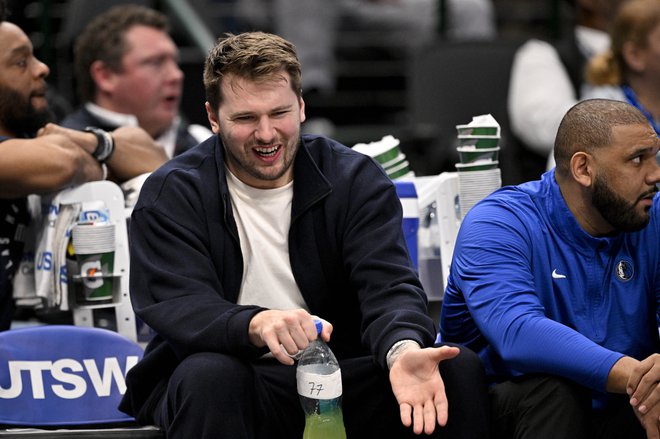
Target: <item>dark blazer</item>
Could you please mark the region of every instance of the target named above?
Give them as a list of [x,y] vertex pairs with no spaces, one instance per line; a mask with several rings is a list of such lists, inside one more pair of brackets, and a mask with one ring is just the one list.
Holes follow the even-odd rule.
[[[107,131],[114,131],[118,126],[106,123],[98,118],[84,107],[80,107],[79,109],[65,117],[61,122],[62,126],[73,129],[82,130],[89,126],[100,128]],[[177,129],[175,146],[173,155],[178,155],[186,151],[199,143],[197,139],[188,131],[188,125],[182,122]]]

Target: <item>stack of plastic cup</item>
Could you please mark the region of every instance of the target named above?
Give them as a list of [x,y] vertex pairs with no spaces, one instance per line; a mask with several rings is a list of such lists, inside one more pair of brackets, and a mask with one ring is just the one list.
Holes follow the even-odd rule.
[[472,121],[465,125],[457,125],[458,137],[458,151],[460,162],[455,165],[458,172],[459,194],[459,201],[462,218],[479,201],[497,189],[501,187],[501,171],[498,166],[500,127],[496,120],[489,114],[474,117]]
[[383,168],[391,180],[404,179],[409,180],[413,178],[414,174],[411,170],[405,155],[399,148],[400,141],[389,134],[381,139],[382,140],[369,143],[359,143],[353,146],[354,150],[369,156],[376,160]]
[[76,303],[81,304],[90,304],[112,301],[113,293],[115,242],[115,225],[108,222],[107,214],[103,209],[91,210],[83,208],[79,222],[72,228],[72,245],[77,258],[79,276],[83,287],[76,290]]

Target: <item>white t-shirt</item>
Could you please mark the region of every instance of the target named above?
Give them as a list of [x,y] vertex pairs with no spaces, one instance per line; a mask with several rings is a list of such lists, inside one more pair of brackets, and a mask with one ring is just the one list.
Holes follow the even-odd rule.
[[238,301],[239,305],[256,305],[270,309],[308,309],[293,276],[289,256],[288,238],[291,216],[291,207],[293,195],[293,182],[275,189],[258,189],[247,185],[239,180],[227,168],[227,182],[239,234],[241,250],[244,262],[243,275]]

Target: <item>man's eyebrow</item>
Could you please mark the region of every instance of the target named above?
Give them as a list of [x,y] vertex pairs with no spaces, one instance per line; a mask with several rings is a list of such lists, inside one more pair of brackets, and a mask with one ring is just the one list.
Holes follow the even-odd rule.
[[289,110],[294,107],[292,106],[294,105],[281,105],[283,106],[276,107],[271,110],[271,112],[276,112],[285,110]]
[[[294,105],[285,105],[281,106],[275,107],[268,111],[268,113],[274,113],[282,111],[288,111],[292,109]],[[229,117],[233,118],[245,116],[250,116],[255,114],[254,112],[250,111],[240,111],[235,113],[229,114]]]
[[15,47],[10,50],[10,56],[23,55],[28,55],[32,53],[32,48],[28,45],[24,44],[19,46]]
[[659,148],[660,148],[660,143],[656,143],[652,146],[635,147],[628,155],[628,157],[634,157],[639,155],[643,155],[653,153],[657,153]]

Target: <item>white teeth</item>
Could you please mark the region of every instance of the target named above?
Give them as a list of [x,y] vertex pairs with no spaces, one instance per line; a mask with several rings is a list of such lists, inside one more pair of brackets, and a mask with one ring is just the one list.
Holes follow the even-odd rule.
[[271,153],[277,150],[277,147],[271,147],[269,148],[256,148],[259,152],[266,153]]
[[257,148],[259,147],[255,148],[256,152],[261,155],[274,155],[280,147],[269,147]]

